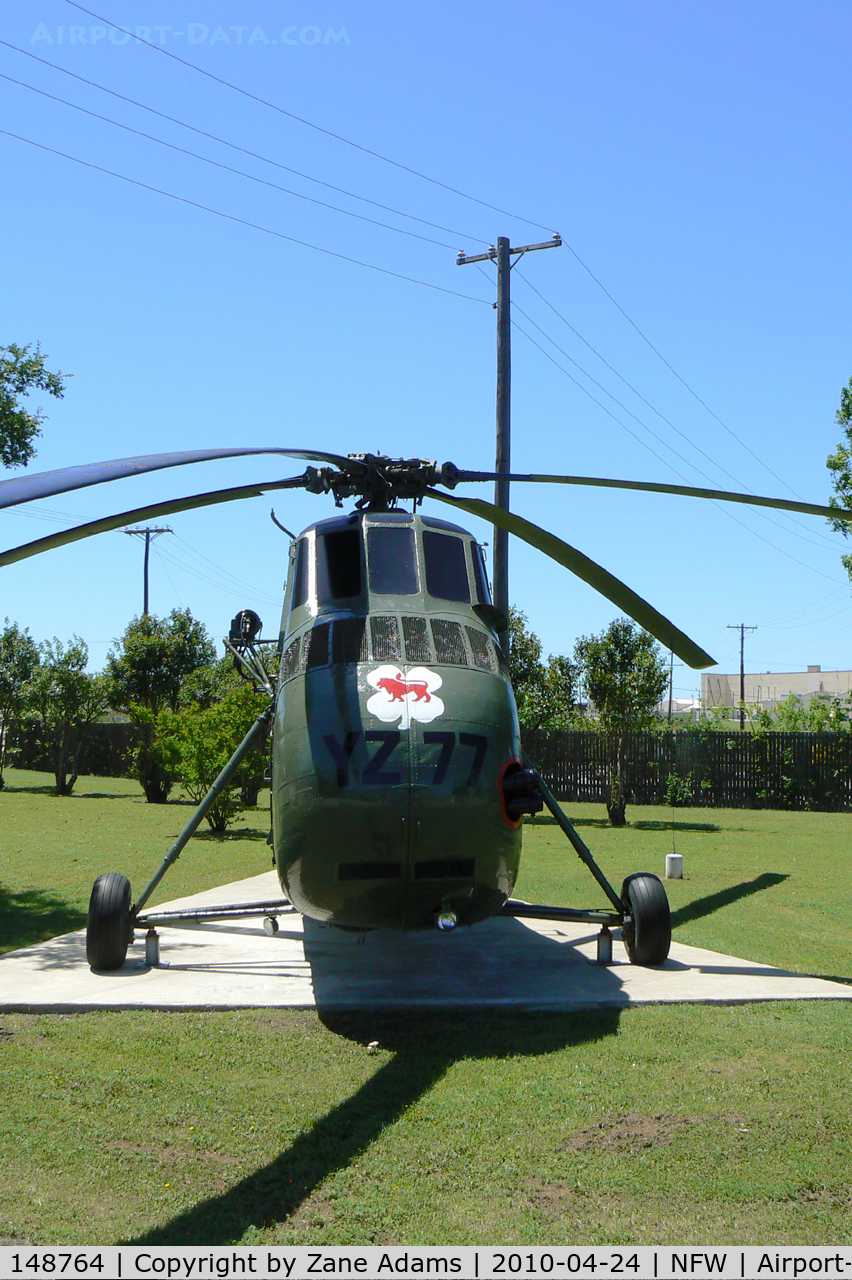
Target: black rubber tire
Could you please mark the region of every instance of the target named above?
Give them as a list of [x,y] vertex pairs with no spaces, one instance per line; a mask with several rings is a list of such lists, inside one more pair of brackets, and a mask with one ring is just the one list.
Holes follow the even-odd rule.
[[86,951],[88,963],[92,969],[104,971],[117,970],[123,966],[132,934],[130,913],[131,905],[131,888],[129,880],[119,873],[106,873],[99,876],[94,882],[88,910],[86,938]]
[[631,963],[643,966],[661,965],[668,957],[671,940],[671,920],[668,900],[663,884],[657,876],[650,873],[636,873],[626,878],[622,885],[621,896],[622,906],[631,919],[623,925],[622,938]]

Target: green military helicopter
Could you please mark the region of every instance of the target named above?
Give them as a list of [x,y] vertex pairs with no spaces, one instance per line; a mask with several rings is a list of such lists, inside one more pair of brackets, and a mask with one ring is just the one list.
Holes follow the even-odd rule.
[[[150,455],[19,477],[0,482],[0,508],[102,482],[190,463],[258,454],[278,454],[313,463],[299,476],[190,496],[107,517],[0,553],[0,566],[98,533],[169,514],[291,488],[332,495],[338,507],[355,498],[354,510],[313,524],[292,540],[274,679],[261,657],[260,619],[249,609],[237,614],[226,642],[247,678],[269,695],[269,702],[134,903],[127,877],[111,871],[96,878],[87,922],[87,957],[94,970],[121,968],[135,929],[147,929],[150,943],[157,923],[261,915],[270,934],[289,909],[348,930],[454,928],[498,915],[585,921],[600,925],[599,959],[611,956],[611,926],[619,926],[631,961],[656,966],[668,957],[671,934],[668,902],[661,880],[648,872],[630,875],[618,892],[607,880],[542,779],[523,757],[515,704],[502,645],[508,619],[492,604],[481,548],[460,525],[417,513],[426,497],[490,522],[528,542],[589,583],[695,669],[713,664],[713,658],[617,578],[559,538],[504,507],[447,492],[464,483],[495,481],[496,473],[461,470],[452,464],[365,454],[342,456],[310,450],[235,448]],[[201,910],[145,911],[145,904],[249,749],[271,729],[271,845],[284,899]],[[511,898],[520,860],[523,818],[546,805],[603,890],[610,907],[586,909],[530,904]],[[683,486],[571,476],[511,474],[511,482],[594,486],[701,497],[852,520],[852,513],[813,504]]]

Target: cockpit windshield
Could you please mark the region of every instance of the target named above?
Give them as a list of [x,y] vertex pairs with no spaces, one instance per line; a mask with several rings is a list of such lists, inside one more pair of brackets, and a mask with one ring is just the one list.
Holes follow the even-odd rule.
[[418,592],[418,579],[413,528],[396,525],[376,526],[367,528],[367,549],[369,572],[369,583],[371,592],[382,594],[409,595]]
[[361,592],[361,545],[360,528],[354,527],[327,533],[317,537],[317,601],[319,606],[343,599],[359,596]]
[[470,595],[463,539],[450,535],[424,530],[423,538],[426,584],[428,594],[433,597],[455,602],[470,603]]

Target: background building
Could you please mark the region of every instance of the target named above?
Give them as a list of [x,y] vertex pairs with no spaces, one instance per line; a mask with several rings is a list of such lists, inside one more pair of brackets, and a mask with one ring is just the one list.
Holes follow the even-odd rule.
[[[770,710],[791,693],[801,698],[806,706],[814,697],[844,698],[852,689],[852,670],[823,671],[819,665],[809,665],[804,672],[780,672],[744,673],[744,701]],[[701,701],[707,708],[722,705],[737,707],[740,700],[740,674],[701,673]]]

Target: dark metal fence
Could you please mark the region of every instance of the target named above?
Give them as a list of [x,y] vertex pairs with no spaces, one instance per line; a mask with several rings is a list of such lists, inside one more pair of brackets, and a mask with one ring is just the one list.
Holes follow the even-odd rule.
[[[756,736],[749,732],[683,731],[635,732],[627,735],[627,798],[635,804],[664,804],[673,801],[682,805],[839,811],[852,810],[852,733],[767,732]],[[601,735],[585,730],[532,731],[524,735],[524,749],[557,796],[568,801],[604,801],[608,796],[611,770],[607,742]]]
[[[839,811],[852,810],[852,733],[763,733],[682,730],[667,732],[637,732],[627,735],[627,799],[635,804],[663,804],[674,801],[683,805]],[[610,772],[608,744],[600,734],[585,730],[542,730],[524,733],[524,749],[558,798],[570,801],[602,802],[608,797]],[[81,762],[81,775],[129,776],[140,731],[132,724],[97,724],[90,727]],[[48,771],[53,767],[35,729],[23,726],[11,733],[11,762],[21,768]]]

